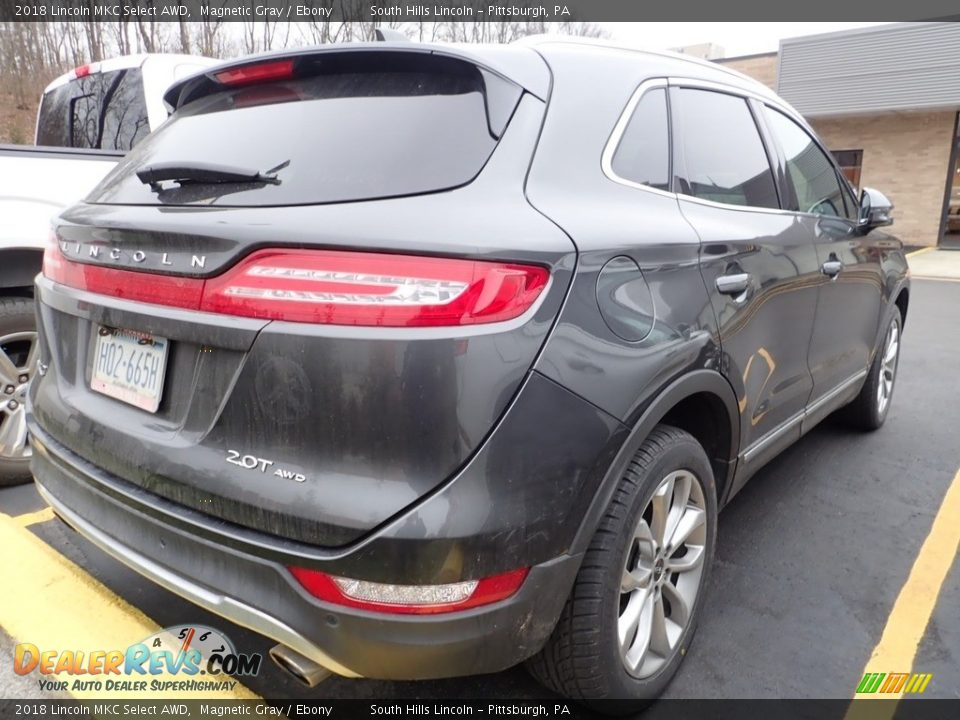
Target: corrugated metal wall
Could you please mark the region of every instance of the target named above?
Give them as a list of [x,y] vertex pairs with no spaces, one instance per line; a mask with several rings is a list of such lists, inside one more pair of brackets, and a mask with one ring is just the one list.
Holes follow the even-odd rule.
[[780,47],[778,93],[804,115],[810,117],[895,110],[947,108],[960,108],[960,23],[904,23],[823,35],[783,40]]

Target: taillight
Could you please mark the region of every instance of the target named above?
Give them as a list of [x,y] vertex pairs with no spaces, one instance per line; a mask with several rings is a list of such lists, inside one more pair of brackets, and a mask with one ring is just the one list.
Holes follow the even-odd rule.
[[201,309],[213,312],[298,322],[375,326],[439,326],[496,322],[516,318],[531,306],[547,283],[548,273],[543,267],[480,261],[336,251],[297,251],[268,250],[255,253],[224,274],[207,281]]
[[90,64],[86,64],[75,68],[74,73],[75,77],[79,79],[87,76],[91,73],[92,69]]
[[291,59],[257,63],[215,72],[214,76],[220,84],[231,86],[239,86],[292,78],[294,74],[294,63]]
[[289,567],[290,572],[309,593],[321,600],[339,605],[377,612],[399,614],[434,614],[458,611],[489,604],[508,598],[517,592],[529,571],[525,568],[477,580],[435,585],[403,585],[378,583],[335,576],[315,570],[297,567]]
[[263,250],[254,253],[221,275],[206,279],[149,274],[69,261],[54,240],[44,255],[43,275],[66,286],[121,298],[245,317],[324,324],[395,327],[414,326],[451,326],[499,322],[515,318],[531,308],[549,281],[549,270],[539,266],[471,260],[342,251]]

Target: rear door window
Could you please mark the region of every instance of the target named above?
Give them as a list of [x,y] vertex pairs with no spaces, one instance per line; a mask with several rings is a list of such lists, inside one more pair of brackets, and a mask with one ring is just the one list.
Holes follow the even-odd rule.
[[[452,188],[468,183],[480,172],[498,142],[497,123],[491,116],[501,116],[504,92],[488,93],[487,82],[508,83],[500,78],[491,79],[471,64],[462,61],[421,55],[406,61],[395,53],[388,63],[369,58],[337,62],[328,58],[307,77],[222,90],[199,98],[179,109],[168,123],[139,145],[87,200],[94,203],[244,206],[270,206],[328,203],[419,194]],[[168,182],[152,189],[139,181],[135,171],[150,164],[214,164],[265,172],[276,169],[277,183],[183,184]],[[521,89],[510,83],[508,119],[520,97]]]
[[680,87],[672,95],[676,125],[680,127],[675,143],[677,150],[676,191],[697,198],[730,205],[766,208],[780,208],[773,174],[758,129],[745,99],[726,93]]

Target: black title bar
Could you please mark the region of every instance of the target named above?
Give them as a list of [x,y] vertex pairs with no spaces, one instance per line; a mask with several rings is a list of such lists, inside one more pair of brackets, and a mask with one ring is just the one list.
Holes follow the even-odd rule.
[[574,21],[730,21],[769,20],[773,21],[812,20],[850,21],[869,19],[876,21],[957,20],[956,0],[914,0],[908,3],[896,0],[805,0],[801,3],[771,2],[767,0],[686,0],[682,2],[664,2],[660,0],[518,0],[503,2],[484,0],[57,0],[3,0],[0,4],[0,20],[37,22],[64,21],[131,21],[342,22],[432,22],[453,21],[476,22],[509,21],[569,22]]

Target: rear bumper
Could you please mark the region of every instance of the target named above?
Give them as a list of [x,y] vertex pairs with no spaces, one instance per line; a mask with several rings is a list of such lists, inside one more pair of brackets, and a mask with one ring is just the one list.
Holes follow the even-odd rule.
[[31,423],[34,439],[33,471],[42,494],[58,513],[79,532],[109,554],[169,590],[229,620],[283,643],[341,676],[392,679],[425,679],[495,672],[516,664],[536,653],[552,631],[579,567],[580,557],[565,555],[532,567],[521,589],[509,599],[481,608],[436,616],[393,616],[350,609],[320,602],[305,592],[279,561],[218,543],[159,519],[110,490],[110,482]]

